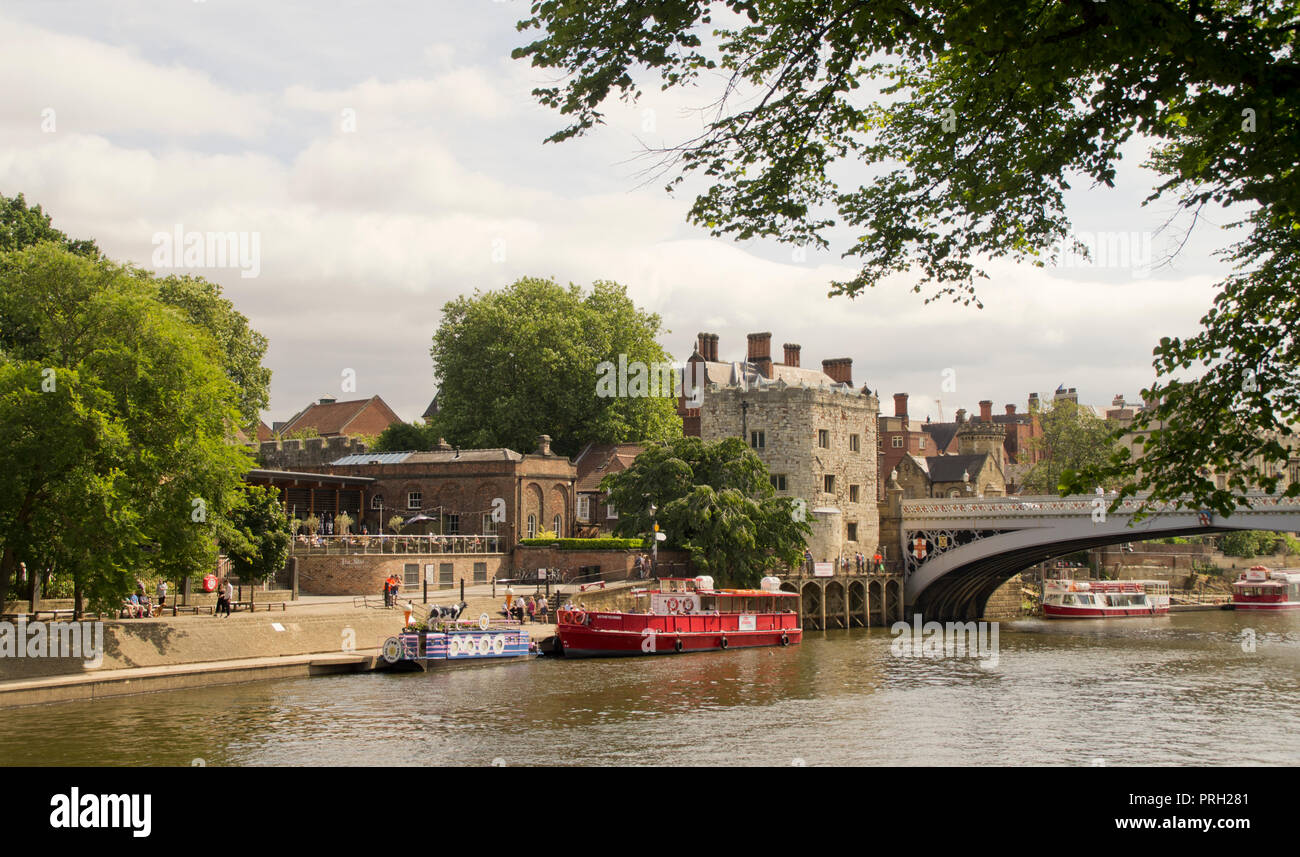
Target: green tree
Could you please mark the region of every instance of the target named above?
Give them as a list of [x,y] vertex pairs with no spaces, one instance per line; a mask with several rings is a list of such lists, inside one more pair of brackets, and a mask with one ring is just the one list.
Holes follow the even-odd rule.
[[[238,426],[255,430],[259,415],[269,404],[270,370],[262,366],[268,343],[264,336],[251,328],[247,318],[233,308],[233,304],[223,297],[220,286],[194,275],[157,277],[146,271],[134,272],[162,303],[178,308],[189,322],[207,331],[219,347],[225,372],[240,390]],[[94,260],[101,259],[101,254],[93,240],[74,240],[52,226],[50,217],[37,206],[28,209],[22,193],[11,199],[0,195],[0,252],[24,249],[44,241],[53,242],[76,254]],[[0,317],[0,328],[9,328],[11,321]],[[0,333],[8,341],[13,334]]]
[[[1065,479],[1071,491],[1115,477],[1126,482],[1124,496],[1140,490],[1227,513],[1250,484],[1277,487],[1274,469],[1300,409],[1300,170],[1300,68],[1295,49],[1300,27],[1300,1],[1270,0],[1207,3],[1196,0],[1051,0],[1032,4],[960,0],[864,3],[841,0],[668,0],[637,4],[538,0],[518,29],[544,31],[513,54],[563,79],[533,93],[573,121],[548,139],[565,140],[595,127],[610,96],[635,101],[648,77],[666,89],[693,86],[701,75],[721,75],[726,87],[699,136],[667,151],[664,164],[671,190],[692,174],[707,181],[688,217],[716,234],[829,247],[831,228],[858,232],[842,253],[862,262],[856,277],[832,284],[832,294],[856,295],[894,273],[909,272],[919,293],[980,305],[975,288],[981,258],[1002,257],[1040,265],[1060,251],[1070,234],[1063,193],[1079,180],[1111,187],[1123,148],[1137,137],[1155,143],[1149,165],[1160,179],[1152,196],[1194,226],[1206,206],[1235,205],[1245,237],[1220,252],[1234,267],[1194,337],[1162,339],[1155,350],[1156,379],[1144,395],[1159,402],[1135,427],[1161,426],[1148,443],[1143,469],[1121,452],[1107,465]],[[1196,472],[1203,464],[1238,468],[1224,490]]]
[[384,429],[370,448],[375,452],[424,451],[432,449],[438,440],[429,427],[422,423],[414,423],[396,422]]
[[101,253],[93,240],[74,240],[52,226],[51,217],[43,211],[40,205],[28,208],[23,194],[19,193],[13,199],[0,194],[0,252],[18,250],[45,241],[50,241],[60,245],[74,253],[93,259],[99,258]]
[[[1029,493],[1054,493],[1058,491],[1064,472],[1097,466],[1107,461],[1115,446],[1113,431],[1106,423],[1088,410],[1068,400],[1058,400],[1038,413],[1042,434],[1031,439],[1027,446],[1041,457],[1026,476],[1024,482],[1025,491]],[[1113,483],[1100,483],[1107,488],[1114,488]],[[1089,486],[1091,492],[1096,486]]]
[[740,438],[727,438],[714,442],[685,437],[647,448],[628,469],[605,477],[600,486],[619,513],[616,533],[627,538],[650,534],[656,521],[666,536],[665,546],[688,551],[695,565],[724,581],[744,586],[756,585],[765,571],[798,565],[812,529],[798,514],[791,497],[776,497],[766,466]]
[[237,418],[238,390],[222,370],[219,346],[178,311],[158,301],[156,289],[133,270],[102,259],[92,260],[48,242],[0,255],[0,431],[0,479],[7,489],[0,493],[0,602],[12,583],[19,560],[35,575],[67,574],[95,604],[111,606],[145,566],[172,580],[215,562],[215,525],[229,508],[252,459],[227,441],[228,428]]
[[289,520],[280,500],[278,489],[246,484],[238,496],[238,501],[227,515],[220,530],[219,540],[222,550],[230,559],[232,571],[245,583],[260,583],[266,581],[284,567],[289,555],[292,538]]
[[459,297],[444,306],[442,323],[433,338],[432,353],[439,390],[439,411],[430,421],[429,437],[443,437],[460,448],[505,447],[525,452],[535,447],[537,435],[551,435],[555,452],[573,456],[589,442],[661,441],[682,434],[672,396],[598,395],[602,363],[626,357],[626,361],[665,365],[670,359],[656,340],[662,330],[659,316],[638,310],[618,283],[597,281],[588,293],[575,284],[565,288],[550,280],[525,277],[503,290]]

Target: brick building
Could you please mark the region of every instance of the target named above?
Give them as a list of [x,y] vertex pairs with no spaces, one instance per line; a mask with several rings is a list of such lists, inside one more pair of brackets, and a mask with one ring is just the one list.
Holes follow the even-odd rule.
[[261,470],[251,472],[248,481],[279,486],[287,509],[301,519],[313,514],[326,520],[346,511],[354,520],[356,531],[364,525],[370,533],[388,532],[387,521],[395,514],[407,519],[420,516],[426,519],[404,528],[402,532],[439,533],[446,535],[495,535],[506,552],[520,539],[549,529],[564,537],[573,533],[577,469],[568,458],[551,452],[549,436],[542,435],[536,451],[524,455],[505,448],[458,450],[442,442],[432,451],[388,453],[353,452],[323,465],[304,467],[301,471]]
[[332,397],[324,397],[296,414],[287,421],[275,424],[277,433],[285,437],[304,431],[313,431],[321,437],[369,435],[377,436],[393,423],[401,422],[400,417],[377,395],[366,399],[339,402]]
[[995,423],[979,421],[963,421],[953,436],[954,453],[925,456],[906,454],[900,459],[895,469],[899,486],[903,488],[905,499],[932,497],[1001,496],[1007,494],[1005,447],[1005,431]]
[[710,373],[727,365],[727,383],[710,382],[704,389],[698,415],[700,436],[710,441],[732,436],[743,437],[768,467],[778,495],[800,499],[813,530],[808,546],[816,561],[833,560],[860,552],[870,557],[879,542],[877,431],[878,398],[865,388],[853,387],[851,358],[823,361],[823,372],[798,367],[798,346],[787,345],[784,364],[772,363],[768,346],[770,334],[750,334],[747,361],[733,366],[708,360]]
[[644,444],[621,443],[617,444],[588,444],[573,461],[577,472],[575,519],[576,523],[575,534],[580,537],[600,537],[610,535],[617,523],[617,512],[605,501],[605,497],[598,487],[605,476],[627,469],[645,448]]

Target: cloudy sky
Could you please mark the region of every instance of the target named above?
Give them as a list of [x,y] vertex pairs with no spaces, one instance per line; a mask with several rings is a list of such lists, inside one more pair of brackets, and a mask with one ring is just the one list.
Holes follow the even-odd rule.
[[[804,366],[832,357],[853,357],[854,380],[880,390],[886,411],[893,392],[910,392],[913,415],[937,416],[991,397],[996,409],[1064,383],[1098,406],[1120,392],[1132,398],[1151,378],[1150,353],[1159,336],[1193,332],[1225,268],[1209,254],[1226,240],[1213,214],[1171,264],[1142,275],[1131,266],[1042,269],[994,263],[981,292],[985,309],[923,303],[906,276],[855,300],[826,297],[827,283],[853,272],[834,252],[797,258],[786,245],[719,241],[684,223],[690,196],[670,197],[644,176],[644,146],[674,143],[701,128],[698,109],[712,101],[712,81],[691,92],[649,95],[636,107],[610,106],[607,126],[582,141],[542,145],[562,119],[537,105],[529,90],[551,80],[508,54],[526,38],[513,25],[528,12],[524,0],[290,3],[175,0],[167,2],[31,2],[6,3],[0,19],[0,193],[41,203],[69,235],[94,238],[109,255],[152,267],[156,232],[256,232],[261,246],[258,276],[242,277],[238,268],[204,268],[271,343],[266,360],[274,373],[269,420],[286,418],[317,396],[339,394],[344,370],[355,371],[357,396],[382,395],[406,420],[418,418],[434,391],[429,346],[443,303],[461,293],[498,288],[523,275],[551,276],[562,282],[619,281],[641,307],[661,314],[670,332],[662,343],[680,360],[689,355],[698,330],[720,333],[722,359],[743,358],[746,332],[772,331],[774,343],[801,342]],[[1077,186],[1069,208],[1078,231],[1156,232],[1172,213],[1168,204],[1140,206],[1153,181],[1134,145],[1113,191]],[[1150,240],[1156,262],[1182,233],[1167,231]],[[947,369],[957,390],[941,390]]]

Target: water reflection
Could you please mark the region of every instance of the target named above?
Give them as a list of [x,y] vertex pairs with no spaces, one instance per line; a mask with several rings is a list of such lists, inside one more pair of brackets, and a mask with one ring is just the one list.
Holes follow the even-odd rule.
[[[975,659],[901,659],[891,656],[888,630],[811,632],[798,647],[626,660],[540,661],[451,669],[431,674],[341,676],[236,686],[0,712],[0,762],[8,764],[115,765],[188,765],[197,758],[210,765],[485,765],[499,759],[509,765],[756,764],[995,764],[1293,764],[1300,762],[1300,616],[1263,616],[1210,612],[1112,622],[1021,621],[1002,625],[998,666],[986,669]],[[1245,724],[1267,724],[1268,741],[1242,738]],[[1244,629],[1254,631],[1254,652],[1243,650]]]

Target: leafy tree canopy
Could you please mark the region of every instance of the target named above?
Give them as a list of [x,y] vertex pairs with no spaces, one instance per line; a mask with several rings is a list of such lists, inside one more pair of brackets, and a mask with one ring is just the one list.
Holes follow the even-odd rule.
[[111,606],[145,565],[173,580],[214,563],[216,523],[235,505],[242,475],[252,463],[246,452],[228,442],[228,429],[238,415],[239,392],[223,370],[221,348],[206,331],[191,325],[182,312],[159,301],[156,286],[131,269],[100,258],[93,260],[48,242],[0,255],[0,434],[0,480],[6,487],[0,494],[0,603],[12,582],[18,561],[26,562],[30,574],[69,573],[94,603]]
[[[1030,439],[1028,446],[1041,457],[1025,477],[1024,488],[1027,493],[1054,493],[1058,491],[1062,475],[1068,470],[1077,470],[1102,464],[1108,460],[1115,447],[1114,430],[1089,410],[1065,399],[1055,401],[1037,414],[1043,433]],[[1101,487],[1112,488],[1112,484],[1107,483]]]
[[423,451],[432,449],[438,441],[431,428],[423,423],[395,422],[384,429],[370,448],[376,452]]
[[[1153,196],[1193,224],[1206,206],[1235,205],[1247,237],[1220,252],[1234,267],[1194,337],[1162,339],[1155,349],[1156,380],[1144,394],[1160,403],[1136,427],[1156,425],[1143,468],[1121,455],[1103,467],[1071,475],[1064,487],[1075,491],[1114,477],[1126,481],[1125,495],[1141,490],[1227,513],[1250,484],[1276,488],[1276,474],[1256,460],[1277,461],[1300,413],[1300,192],[1300,71],[1295,50],[1300,21],[1298,0],[1168,0],[1053,0],[1030,4],[985,0],[921,0],[869,3],[846,0],[660,0],[651,4],[538,0],[518,29],[543,31],[513,54],[564,76],[559,84],[534,90],[541,101],[573,119],[551,141],[581,135],[602,121],[601,108],[612,95],[635,101],[643,73],[658,77],[663,89],[693,85],[703,74],[722,75],[726,88],[700,135],[667,152],[670,189],[694,173],[711,183],[694,201],[689,217],[715,234],[830,247],[829,229],[846,227],[859,235],[842,253],[862,262],[856,277],[832,285],[832,294],[854,295],[899,271],[916,277],[915,291],[975,304],[981,259],[1000,257],[1042,265],[1070,235],[1063,193],[1078,181],[1112,186],[1122,147],[1137,135],[1155,144],[1149,165],[1161,177]],[[1205,460],[1230,462],[1239,471],[1223,490],[1195,471]]]
[[796,566],[801,560],[812,527],[798,516],[792,498],[775,496],[766,465],[740,438],[726,438],[712,443],[693,436],[646,448],[629,468],[606,477],[600,486],[619,513],[615,533],[626,538],[650,534],[656,521],[666,536],[664,546],[689,551],[695,565],[725,581],[744,586],[755,586],[765,571]]
[[620,361],[666,364],[670,358],[656,340],[662,331],[660,316],[639,310],[616,282],[596,281],[589,292],[574,284],[566,288],[549,279],[524,278],[505,289],[460,297],[444,305],[442,323],[433,338],[432,354],[439,391],[439,411],[429,420],[431,438],[443,437],[460,448],[506,447],[524,452],[534,449],[538,435],[550,434],[555,452],[573,456],[589,443],[666,440],[682,433],[672,396],[598,396],[599,364]]
[[47,240],[60,245],[74,253],[93,259],[99,258],[101,253],[93,240],[74,240],[52,226],[51,217],[43,211],[40,205],[28,207],[23,195],[19,193],[13,199],[0,194],[0,252],[18,250]]
[[238,495],[238,500],[223,521],[219,531],[219,539],[222,550],[230,560],[232,569],[242,582],[260,583],[268,579],[283,567],[289,555],[292,538],[289,521],[276,489],[259,486],[245,485]]

